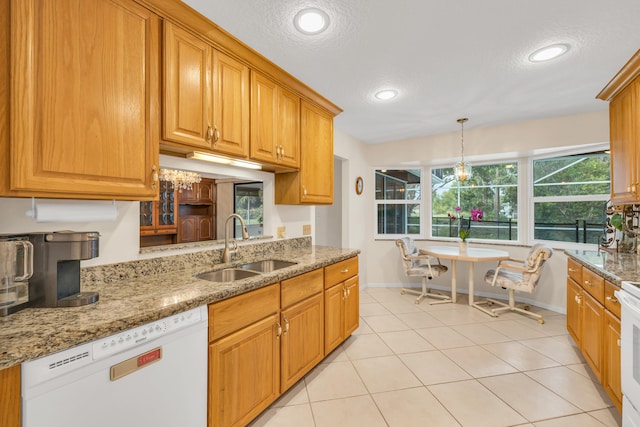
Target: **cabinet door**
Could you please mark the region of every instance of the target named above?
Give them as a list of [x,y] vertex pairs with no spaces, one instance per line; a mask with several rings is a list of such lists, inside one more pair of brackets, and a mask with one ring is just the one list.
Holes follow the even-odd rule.
[[11,110],[8,184],[4,181],[2,191],[5,195],[50,195],[58,197],[135,199],[152,200],[157,194],[153,170],[158,164],[159,20],[156,15],[133,2],[125,0],[92,0],[80,1],[15,0],[11,2],[10,93],[9,112]]
[[279,93],[277,129],[278,131],[278,142],[280,146],[280,158],[279,163],[293,168],[299,168],[300,164],[300,98],[296,95],[286,90],[281,88]]
[[251,83],[251,139],[250,154],[252,159],[273,163],[277,161],[276,147],[278,139],[277,121],[278,107],[278,89],[276,83],[256,72],[252,72]]
[[188,215],[186,216],[182,216],[179,218],[178,239],[178,243],[193,242],[198,241],[197,230],[198,226],[197,222],[198,216]]
[[343,301],[344,297],[344,289],[341,283],[329,289],[325,290],[324,295],[325,314],[324,323],[324,344],[325,356],[333,350],[344,340],[344,305]]
[[604,307],[588,293],[584,292],[582,294],[581,318],[580,327],[581,349],[584,356],[599,381],[602,381],[603,355],[604,313]]
[[359,280],[357,275],[345,281],[344,285],[346,290],[345,306],[344,325],[344,336],[345,338],[352,334],[359,326]]
[[160,181],[159,200],[155,204],[157,208],[156,231],[159,234],[173,234],[177,233],[178,213],[175,191],[172,183],[164,181]]
[[217,427],[244,426],[274,401],[279,394],[280,361],[279,356],[280,341],[277,337],[277,313],[212,343],[209,349],[209,425]]
[[169,22],[164,23],[164,74],[163,111],[163,139],[184,144],[190,147],[211,149],[213,141],[213,91],[211,79],[212,73],[212,58],[213,50],[208,44]]
[[640,136],[638,129],[640,122],[637,118],[640,97],[638,93],[640,86],[640,81],[635,81],[610,102],[610,132],[611,164],[611,197],[613,202],[624,202],[635,201],[640,190],[639,185],[638,167],[637,150],[638,145],[637,140]]
[[607,310],[605,310],[604,347],[604,360],[603,385],[608,394],[620,413],[622,409],[621,370],[620,335],[621,334],[620,325],[620,320]]
[[281,322],[283,330],[281,349],[281,391],[283,392],[294,384],[313,367],[324,358],[324,343],[323,332],[324,322],[323,299],[322,292],[303,301],[281,312]]
[[213,149],[219,152],[245,158],[249,155],[250,103],[250,91],[249,68],[238,61],[214,49],[214,73],[213,77],[214,87],[214,130]]
[[197,229],[198,241],[214,240],[212,239],[214,238],[213,233],[212,218],[208,216],[197,216],[197,222],[198,224]]
[[582,302],[582,298],[581,287],[572,279],[568,277],[567,280],[567,307],[566,322],[568,331],[575,341],[579,348],[581,347],[580,332],[580,309]]
[[302,203],[333,203],[333,180],[334,168],[333,145],[333,120],[330,115],[315,107],[303,101],[301,105],[301,144],[304,148],[301,152],[301,167]]
[[4,427],[20,427],[20,397],[21,393],[20,384],[20,365],[16,365],[5,369],[0,369],[0,395],[3,397],[0,400],[0,425]]

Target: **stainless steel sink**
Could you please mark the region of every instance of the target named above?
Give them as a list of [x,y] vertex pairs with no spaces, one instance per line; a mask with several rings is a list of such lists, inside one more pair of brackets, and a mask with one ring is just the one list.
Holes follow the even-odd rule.
[[198,277],[197,278],[214,282],[230,282],[238,280],[244,279],[255,276],[261,273],[254,271],[250,271],[246,269],[232,268],[227,268],[227,269],[212,271],[199,274],[194,277]]
[[258,261],[241,265],[240,268],[245,270],[249,270],[262,273],[266,273],[270,272],[291,266],[298,264],[295,262],[276,260],[261,260],[263,261]]

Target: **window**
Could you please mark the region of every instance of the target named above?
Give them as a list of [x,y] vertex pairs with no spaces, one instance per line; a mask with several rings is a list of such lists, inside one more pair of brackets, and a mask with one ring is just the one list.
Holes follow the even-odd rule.
[[[253,182],[249,183],[234,184],[234,212],[241,216],[245,222],[246,227],[248,232],[251,237],[263,236],[263,182]],[[235,227],[234,230],[234,237],[241,238],[242,232],[240,222],[234,220]]]
[[418,169],[402,170],[398,169],[394,170],[381,169],[375,171],[375,194],[377,214],[377,235],[417,235],[421,234],[420,215],[422,202],[421,191],[421,179],[422,171]]
[[542,240],[597,244],[603,235],[603,229],[606,218],[604,211],[610,195],[610,163],[609,154],[602,152],[589,153],[533,160],[533,236],[535,240]]
[[[462,216],[462,226],[470,228],[470,238],[477,239],[506,240],[518,240],[518,162],[513,162],[473,166],[473,175],[471,179],[462,183],[456,181],[453,174],[453,168],[444,168],[432,169],[431,174],[432,228],[432,237],[457,237],[459,233],[460,220],[452,220],[449,214],[457,217]],[[479,209],[483,211],[483,221],[470,221],[471,209]],[[460,212],[456,211],[456,206],[460,206]]]

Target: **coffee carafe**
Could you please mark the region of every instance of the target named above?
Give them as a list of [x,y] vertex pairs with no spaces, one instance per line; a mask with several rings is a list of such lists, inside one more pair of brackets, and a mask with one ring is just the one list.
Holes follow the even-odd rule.
[[0,236],[0,316],[5,316],[16,312],[28,306],[29,300],[29,287],[28,279],[32,276],[33,270],[33,246],[28,240],[27,236],[6,236]]

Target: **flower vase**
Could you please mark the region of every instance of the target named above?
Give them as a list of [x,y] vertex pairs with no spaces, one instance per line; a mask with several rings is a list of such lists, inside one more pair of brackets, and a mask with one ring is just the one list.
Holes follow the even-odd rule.
[[466,253],[468,248],[468,242],[465,240],[461,240],[458,242],[459,248],[459,252],[462,253]]

